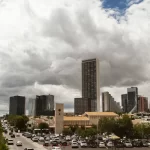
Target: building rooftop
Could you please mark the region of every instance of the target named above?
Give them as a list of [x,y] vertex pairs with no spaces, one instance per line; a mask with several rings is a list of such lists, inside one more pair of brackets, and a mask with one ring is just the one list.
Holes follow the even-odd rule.
[[64,121],[88,121],[89,119],[89,118],[81,116],[80,117],[78,116],[68,116],[70,117],[64,116]]
[[113,112],[86,112],[82,115],[95,116],[117,116],[119,115]]

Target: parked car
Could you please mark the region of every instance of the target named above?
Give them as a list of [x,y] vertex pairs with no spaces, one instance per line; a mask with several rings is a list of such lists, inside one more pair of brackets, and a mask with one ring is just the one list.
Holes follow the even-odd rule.
[[44,142],[44,137],[39,137],[39,141],[42,142]]
[[131,142],[127,141],[124,143],[125,147],[129,148],[133,147]]
[[61,148],[59,147],[52,147],[52,149],[50,150],[61,150]]
[[35,150],[32,148],[26,148],[23,150]]
[[133,147],[143,147],[143,145],[142,141],[136,140],[138,141],[133,141],[132,144]]
[[39,138],[37,137],[33,137],[32,140],[34,142],[38,142]]
[[143,147],[149,147],[149,145],[147,141],[143,141]]
[[99,144],[99,148],[105,148],[106,147],[104,142],[100,142]]
[[117,142],[115,146],[117,148],[124,148],[124,144],[121,142]]
[[108,146],[106,147],[113,147],[114,145],[112,141],[108,141],[106,145]]
[[82,147],[87,147],[87,143],[83,141],[80,143],[81,148]]
[[72,142],[71,147],[74,148],[78,148],[79,146],[77,142]]
[[43,145],[44,146],[49,146],[49,144],[50,146],[49,141],[45,141]]
[[71,139],[71,137],[70,136],[66,136],[66,141],[70,141]]
[[14,143],[12,139],[8,139],[7,144],[9,145],[13,145]]
[[66,141],[62,141],[61,144],[63,146],[67,146],[68,145]]
[[58,146],[58,142],[56,141],[52,141],[51,144],[53,146]]

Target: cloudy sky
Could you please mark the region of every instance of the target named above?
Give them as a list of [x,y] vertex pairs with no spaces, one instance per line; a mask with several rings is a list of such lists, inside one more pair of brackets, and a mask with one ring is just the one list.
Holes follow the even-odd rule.
[[126,88],[132,86],[138,86],[139,90],[139,94],[146,96],[150,98],[150,66],[150,0],[0,0],[0,115],[8,112],[9,97],[13,95],[24,95],[28,98],[33,97],[37,94],[54,94],[56,102],[64,102],[66,111],[73,111],[73,105],[74,97],[81,97],[81,61],[84,59],[98,57],[100,60],[100,80],[101,92],[107,90],[115,97],[116,101],[120,101],[120,95],[127,92]]

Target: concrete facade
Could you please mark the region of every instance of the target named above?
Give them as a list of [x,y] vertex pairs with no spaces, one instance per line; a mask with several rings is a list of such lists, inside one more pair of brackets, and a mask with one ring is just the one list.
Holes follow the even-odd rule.
[[116,102],[109,92],[103,92],[102,95],[102,111],[105,112],[122,112],[121,105],[120,107],[119,103]]
[[148,110],[148,98],[147,97],[139,96],[138,97],[138,112],[147,112]]
[[35,116],[35,100],[36,99],[30,98],[28,104],[28,115],[31,116]]
[[99,78],[100,80],[99,71],[99,61],[96,57],[95,59],[91,59],[85,60],[82,61],[82,98],[90,99],[91,103],[90,101],[90,108],[88,110],[92,111],[90,112],[100,111],[100,85]]
[[55,134],[61,134],[63,130],[64,124],[64,104],[58,103],[56,103],[55,106]]

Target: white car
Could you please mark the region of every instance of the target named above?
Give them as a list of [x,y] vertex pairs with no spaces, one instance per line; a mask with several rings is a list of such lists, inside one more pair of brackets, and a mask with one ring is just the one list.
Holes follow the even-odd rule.
[[82,147],[87,147],[87,143],[83,141],[80,143],[81,148]]
[[70,141],[71,139],[71,137],[70,136],[66,136],[66,141]]
[[147,143],[150,148],[150,142]]
[[44,137],[40,137],[39,140],[40,142],[44,142]]
[[8,139],[7,144],[9,145],[13,145],[14,143],[12,139]]
[[114,145],[112,141],[110,141],[107,143],[107,147],[113,147]]
[[104,142],[100,142],[99,144],[99,148],[105,148],[106,147]]
[[59,147],[52,147],[52,149],[50,150],[61,150],[61,148]]
[[78,148],[79,146],[77,142],[72,142],[71,147],[74,148]]
[[77,142],[77,141],[78,140],[74,139],[73,138],[72,143]]
[[21,141],[17,141],[16,144],[16,146],[22,146],[22,142]]
[[34,142],[38,142],[39,138],[37,137],[33,137],[32,140]]
[[124,143],[125,147],[131,148],[132,146],[131,142],[128,142],[128,141]]

